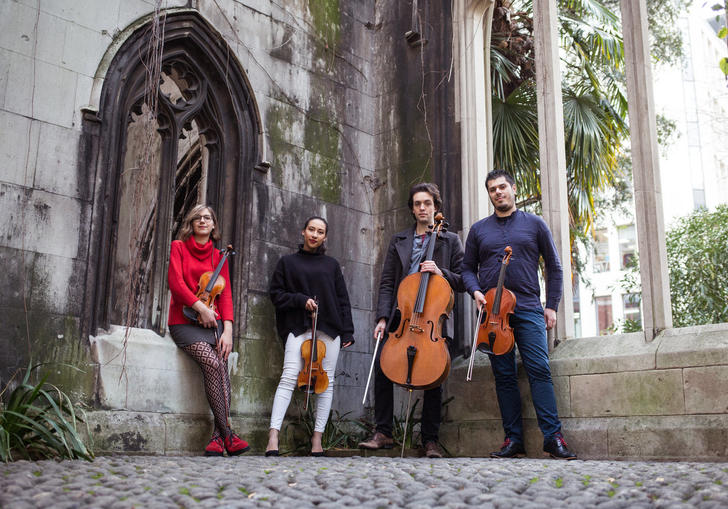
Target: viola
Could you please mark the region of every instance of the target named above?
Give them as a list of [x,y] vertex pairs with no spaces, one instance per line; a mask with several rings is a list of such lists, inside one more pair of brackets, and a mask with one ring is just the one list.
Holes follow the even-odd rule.
[[[200,277],[198,283],[198,289],[195,296],[206,306],[211,309],[215,310],[215,300],[218,295],[222,293],[226,285],[225,278],[219,275],[228,256],[236,254],[232,245],[228,245],[226,249],[220,251],[222,256],[216,268],[212,271],[204,272]],[[194,324],[199,324],[199,315],[193,308],[187,306],[183,307],[183,315]]]
[[512,248],[507,245],[501,264],[497,286],[488,290],[485,295],[486,303],[485,318],[478,328],[477,343],[477,348],[480,352],[496,355],[502,355],[514,350],[514,336],[513,331],[509,324],[510,315],[514,312],[516,301],[516,295],[504,286],[505,273],[512,254]]
[[323,358],[325,357],[326,351],[325,343],[316,338],[317,322],[317,317],[318,311],[316,308],[312,313],[312,332],[311,337],[303,342],[301,348],[301,353],[303,360],[303,367],[298,374],[297,387],[301,390],[306,392],[306,401],[304,409],[307,409],[309,398],[311,393],[321,394],[328,388],[329,382],[328,376],[322,365]]
[[[429,389],[437,387],[446,379],[450,369],[451,360],[445,339],[442,335],[442,323],[452,309],[454,302],[454,295],[449,283],[444,277],[428,272],[418,272],[406,276],[400,283],[397,294],[397,310],[395,316],[399,316],[399,322],[396,329],[390,333],[381,353],[380,364],[383,373],[394,383],[409,389]],[[425,261],[432,259],[437,236],[446,226],[443,215],[439,212],[435,217],[435,223],[431,228]]]

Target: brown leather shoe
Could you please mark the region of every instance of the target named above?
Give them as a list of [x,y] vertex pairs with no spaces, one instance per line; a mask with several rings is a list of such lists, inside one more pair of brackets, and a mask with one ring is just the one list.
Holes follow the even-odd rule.
[[427,441],[424,446],[426,458],[442,458],[443,454],[436,442],[432,441]]
[[374,450],[379,449],[389,449],[393,447],[394,443],[393,439],[391,437],[387,437],[383,434],[377,431],[370,439],[362,442],[357,445],[361,448]]

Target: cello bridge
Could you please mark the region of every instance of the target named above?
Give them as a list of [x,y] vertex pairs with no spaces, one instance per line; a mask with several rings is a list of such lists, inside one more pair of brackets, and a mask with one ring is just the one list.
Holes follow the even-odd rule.
[[418,333],[422,333],[424,332],[422,328],[417,325],[410,324],[409,329],[412,332]]

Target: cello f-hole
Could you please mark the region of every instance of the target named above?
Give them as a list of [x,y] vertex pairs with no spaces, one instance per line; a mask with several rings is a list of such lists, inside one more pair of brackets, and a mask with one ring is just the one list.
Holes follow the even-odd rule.
[[395,338],[400,338],[404,333],[404,332],[408,327],[408,322],[411,320],[408,318],[406,318],[403,323],[402,325],[401,332],[398,334],[394,333]]

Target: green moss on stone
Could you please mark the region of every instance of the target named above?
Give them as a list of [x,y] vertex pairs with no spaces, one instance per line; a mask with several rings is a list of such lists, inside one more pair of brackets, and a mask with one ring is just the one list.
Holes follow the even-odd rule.
[[333,49],[338,42],[341,31],[340,11],[339,0],[308,0],[308,8],[311,15],[312,24],[318,36],[322,39],[324,46],[328,49]]
[[273,305],[267,295],[250,293],[248,297],[246,331],[246,337],[268,340],[275,340],[277,336],[275,325],[275,313]]
[[340,203],[341,187],[341,180],[340,169],[338,161],[326,158],[315,154],[311,161],[310,167],[312,188],[313,194],[324,201],[332,203]]
[[333,116],[324,110],[313,111],[306,119],[304,135],[304,144],[306,149],[313,153],[309,168],[313,194],[323,200],[332,203],[339,203],[341,192],[341,175],[338,159],[341,134],[337,128]]
[[256,379],[263,379],[272,378],[277,381],[282,368],[283,358],[283,349],[279,340],[276,338],[272,340],[250,340],[245,342],[241,353],[243,364],[243,372],[246,377],[252,377]]
[[[341,134],[336,125],[335,117],[322,107],[309,111],[304,120],[304,149],[312,154],[307,162],[312,190],[312,195],[324,201],[335,203],[340,203],[342,183],[339,161],[339,150]],[[274,105],[267,112],[267,127],[273,159],[271,171],[273,183],[279,187],[284,187],[286,172],[300,172],[304,165],[300,155],[302,151],[291,142],[291,131],[295,126],[299,114],[292,108],[284,105]],[[318,97],[318,102],[325,102],[326,98]]]
[[272,105],[267,112],[267,129],[269,137],[271,150],[273,157],[271,172],[273,182],[279,187],[283,187],[284,170],[286,166],[286,155],[292,153],[290,144],[286,133],[290,128],[294,121],[294,116],[291,109],[281,105]]

